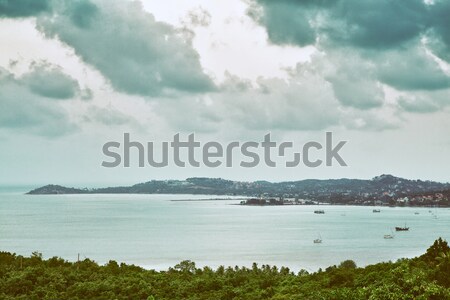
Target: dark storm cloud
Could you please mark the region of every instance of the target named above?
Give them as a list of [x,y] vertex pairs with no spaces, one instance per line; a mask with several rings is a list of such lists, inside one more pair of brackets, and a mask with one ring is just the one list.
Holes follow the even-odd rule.
[[280,1],[257,0],[262,11],[258,11],[258,6],[252,5],[248,13],[266,27],[271,41],[275,43],[292,43],[302,46],[314,43],[317,37],[324,35],[335,43],[341,43],[366,48],[388,48],[395,47],[402,43],[418,36],[422,31],[428,27],[429,20],[428,7],[422,0],[396,1],[384,0],[367,0],[303,1],[284,0]]
[[70,18],[74,25],[80,28],[89,28],[94,19],[97,15],[98,11],[98,7],[94,4],[88,1],[77,1],[72,4],[67,12],[69,14]]
[[428,5],[424,0],[403,0],[399,1],[385,0],[337,0],[321,1],[283,0],[279,1],[263,0],[251,0],[248,14],[267,29],[269,38],[273,43],[284,44],[295,44],[301,46],[316,44],[317,38],[321,40],[319,47],[353,47],[378,51],[397,49],[408,42],[416,40],[423,36],[429,37],[439,50],[444,59],[450,59],[450,0],[437,0]]
[[349,44],[358,47],[378,49],[387,49],[399,46],[403,43],[419,36],[422,31],[427,28],[428,22],[428,18],[427,7],[422,0],[393,1],[389,0],[342,0],[328,13],[329,18],[324,25],[325,30],[335,42]]
[[431,32],[435,35],[431,38],[431,43],[434,50],[440,57],[450,63],[450,1],[446,0],[436,0],[436,3],[430,8],[432,17],[431,23],[433,24]]
[[0,17],[17,18],[35,16],[40,13],[50,11],[51,9],[51,0],[0,0]]
[[197,93],[211,91],[215,89],[213,82],[203,71],[199,61],[199,55],[192,47],[189,39],[185,39],[180,31],[165,23],[156,21],[152,15],[144,11],[139,2],[111,1],[100,1],[92,2],[84,0],[73,2],[61,2],[55,8],[59,13],[52,16],[45,16],[38,19],[38,29],[51,38],[55,37],[74,49],[78,56],[99,70],[111,83],[116,90],[131,94],[150,96],[159,96],[168,91],[176,91]]
[[[139,2],[117,1],[93,1],[87,0],[67,1],[21,0],[10,1],[6,0],[0,0],[0,17],[21,17],[38,16],[37,28],[50,38],[57,38],[74,49],[77,55],[100,71],[116,90],[127,93],[148,96],[158,96],[171,91],[178,91],[192,93],[197,93],[215,90],[215,86],[211,79],[204,73],[200,64],[199,55],[192,47],[190,37],[184,37],[180,31],[168,24],[156,21],[152,15],[144,11]],[[39,14],[45,11],[53,11],[53,14]]]
[[68,75],[62,72],[60,68],[44,63],[35,63],[32,67],[31,72],[24,75],[21,79],[22,82],[26,84],[33,93],[44,97],[58,99],[68,99],[72,98],[81,92],[77,81]]
[[[380,83],[390,86],[397,90],[413,93],[428,91],[433,95],[432,91],[444,91],[450,87],[450,76],[442,68],[432,54],[444,60],[450,61],[450,0],[437,0],[429,5],[422,0],[395,1],[389,0],[349,0],[321,1],[283,0],[279,1],[261,0],[251,0],[248,14],[267,29],[268,39],[274,44],[291,44],[300,46],[313,45],[327,56],[327,63],[336,71],[324,75],[331,84],[335,95],[342,105],[364,110],[383,106],[385,96]],[[429,97],[411,95],[409,99],[401,98],[398,107],[407,111],[427,112],[444,107],[431,101]]]
[[268,37],[273,43],[280,44],[292,44],[302,46],[304,46],[315,43],[316,33],[309,23],[310,15],[310,11],[301,6],[293,5],[288,1],[283,1],[270,3],[264,2],[265,7],[264,11],[259,11],[257,7],[253,6],[249,11],[249,14],[261,24],[263,24],[267,29]]

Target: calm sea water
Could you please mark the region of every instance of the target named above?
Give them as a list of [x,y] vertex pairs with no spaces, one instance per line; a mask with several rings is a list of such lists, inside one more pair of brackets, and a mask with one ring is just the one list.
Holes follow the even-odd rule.
[[[241,265],[251,266],[252,262],[289,267],[293,270],[306,269],[312,271],[336,264],[346,259],[353,259],[359,266],[406,257],[412,257],[422,254],[438,236],[450,240],[450,209],[408,208],[381,208],[381,213],[372,213],[373,207],[331,206],[320,206],[327,213],[319,215],[313,213],[317,206],[253,207],[235,205],[239,200],[221,201],[169,201],[171,200],[207,198],[212,196],[174,195],[71,195],[29,196],[20,191],[3,189],[0,193],[0,250],[29,256],[33,250],[42,252],[45,257],[59,256],[71,261],[76,260],[78,252],[82,258],[87,257],[103,264],[111,259],[155,269],[165,269],[187,259],[195,261],[198,266]],[[383,239],[383,234],[390,234],[393,227],[405,225],[410,227],[410,232],[394,232],[396,238],[389,240]],[[323,244],[314,244],[313,240],[320,234],[323,240]]]

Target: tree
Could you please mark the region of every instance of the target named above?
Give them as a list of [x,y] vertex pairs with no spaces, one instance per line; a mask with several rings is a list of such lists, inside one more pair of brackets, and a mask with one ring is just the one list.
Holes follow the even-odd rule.
[[426,253],[420,257],[424,260],[431,263],[436,263],[436,258],[442,253],[447,253],[450,249],[447,242],[440,237],[433,243],[433,245],[432,246],[428,248]]
[[196,270],[196,268],[195,263],[189,260],[185,260],[179,263],[180,264],[175,265],[174,269],[184,273],[190,273],[194,274]]
[[356,263],[352,260],[346,260],[342,262],[341,262],[339,266],[339,268],[350,269],[356,269],[357,267]]

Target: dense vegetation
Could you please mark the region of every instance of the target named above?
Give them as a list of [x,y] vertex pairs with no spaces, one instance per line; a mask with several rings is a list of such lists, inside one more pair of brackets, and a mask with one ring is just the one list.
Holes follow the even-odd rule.
[[259,267],[255,264],[250,268],[229,268],[219,267],[216,271],[206,267],[199,269],[190,261],[184,261],[167,271],[157,272],[130,265],[121,264],[111,261],[103,267],[90,260],[71,263],[56,257],[44,261],[41,254],[36,252],[28,258],[5,252],[0,252],[0,299],[182,299],[342,299],[450,299],[450,249],[445,241],[438,239],[421,257],[377,264],[358,269],[353,261],[345,261],[340,264],[312,274],[301,270],[297,275],[285,268],[278,268],[265,265]]
[[94,194],[98,193],[115,194],[152,194],[156,193],[165,194],[192,194],[215,195],[237,195],[255,197],[263,196],[301,199],[338,204],[370,205],[382,203],[386,205],[399,205],[395,200],[405,197],[416,197],[407,203],[411,206],[439,206],[446,207],[450,206],[450,183],[442,183],[429,181],[411,180],[395,177],[391,175],[382,175],[369,180],[349,179],[307,180],[271,183],[266,181],[245,182],[225,180],[218,178],[189,178],[185,180],[155,180],[130,186],[115,187],[92,189],[85,189],[69,188],[57,185],[49,185],[32,190],[27,194]]

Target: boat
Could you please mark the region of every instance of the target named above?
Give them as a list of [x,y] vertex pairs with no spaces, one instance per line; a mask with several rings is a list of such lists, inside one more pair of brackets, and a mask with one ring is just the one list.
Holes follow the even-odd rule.
[[382,211],[379,209],[373,209],[373,213],[379,213]]
[[315,238],[313,242],[316,244],[322,243],[322,239],[320,235],[319,233],[319,236],[316,240]]
[[391,229],[391,234],[386,234],[384,235],[384,239],[394,239],[394,235]]
[[315,210],[314,213],[317,214],[325,214],[324,210]]
[[413,213],[416,215],[417,215],[421,214],[418,212]]
[[406,222],[404,227],[395,227],[395,230],[398,231],[409,231],[409,227],[406,227]]
[[409,227],[395,227],[395,230],[398,231],[409,231]]

